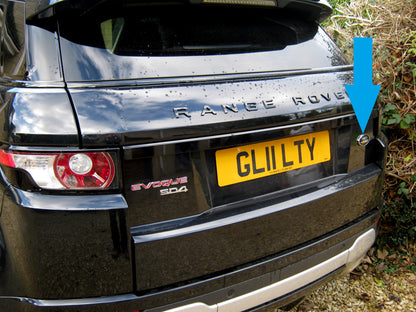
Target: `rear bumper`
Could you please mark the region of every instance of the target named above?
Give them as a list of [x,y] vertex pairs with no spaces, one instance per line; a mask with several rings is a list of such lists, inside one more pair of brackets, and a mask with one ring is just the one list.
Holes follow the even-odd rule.
[[[370,227],[355,237],[351,246],[345,250],[316,265],[269,285],[219,303],[210,305],[205,303],[204,297],[215,296],[215,294],[211,294],[179,303],[173,309],[168,306],[144,311],[153,312],[158,311],[181,312],[209,312],[242,311],[275,301],[285,302],[286,296],[301,289],[301,293],[295,293],[298,297],[309,290],[310,286],[315,286],[317,281],[324,279],[332,275],[347,272],[356,266],[374,242],[376,235],[375,227]],[[123,311],[137,311],[144,298],[133,294],[94,298],[59,300],[41,300],[30,298],[8,297],[0,297],[0,310],[27,311]],[[271,279],[275,271],[223,290],[228,292],[232,298],[233,289],[247,289],[265,279]],[[351,239],[334,246],[335,247],[345,246]]]
[[302,288],[334,272],[343,267],[345,271],[354,268],[364,256],[369,248],[373,245],[376,235],[375,229],[370,229],[358,237],[350,248],[323,262],[306,270],[270,285],[237,297],[210,306],[203,303],[199,302],[178,307],[166,311],[173,312],[215,312],[238,311],[244,311],[271,301],[277,298],[282,297],[300,288]]
[[[377,191],[382,180],[382,169],[373,164],[345,176],[335,183],[299,197],[297,202],[283,210],[290,212],[294,206],[299,210],[296,219],[302,218],[306,225],[313,222],[313,209],[327,209],[329,213],[316,215],[325,223],[325,218],[336,218],[337,211],[352,209],[358,204],[364,207],[357,212],[359,216],[318,237],[250,263],[216,275],[205,275],[200,278],[149,291],[129,292],[135,281],[129,281],[133,259],[117,258],[112,267],[104,265],[106,257],[111,257],[109,241],[103,239],[102,229],[108,228],[108,210],[66,212],[42,210],[22,206],[5,197],[2,218],[2,225],[6,240],[6,266],[2,276],[7,276],[1,286],[0,311],[21,311],[88,312],[92,311],[113,312],[130,312],[137,311],[156,312],[169,310],[176,311],[241,311],[269,303],[283,305],[304,295],[319,282],[337,274],[349,271],[357,264],[374,242],[377,222],[379,216]],[[29,222],[38,226],[36,234],[31,241],[31,245],[13,245],[13,241],[26,242],[29,236],[25,235],[19,238],[18,234],[26,229]],[[108,290],[108,295],[103,291],[97,295],[81,295],[70,297],[74,285],[93,287],[97,291]],[[278,212],[265,212],[263,226],[268,219],[278,229]],[[286,226],[286,235],[297,235],[291,239],[297,239],[303,235],[303,229],[298,227],[288,234],[291,229]],[[21,285],[16,291],[9,286],[21,278]],[[284,238],[282,233],[277,235],[270,233],[271,241]],[[117,287],[121,288],[118,295],[112,295]],[[56,289],[61,291],[69,299],[64,299]],[[98,224],[91,229],[91,219]],[[304,203],[299,202],[299,198],[309,199]],[[74,258],[74,250],[80,253]],[[27,253],[26,257],[21,256],[22,252]],[[134,246],[134,234],[131,241]]]

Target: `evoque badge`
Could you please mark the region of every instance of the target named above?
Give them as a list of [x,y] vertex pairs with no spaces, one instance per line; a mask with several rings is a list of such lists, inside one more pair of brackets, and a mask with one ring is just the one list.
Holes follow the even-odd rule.
[[155,181],[144,183],[139,183],[131,185],[131,191],[137,191],[153,189],[160,189],[160,195],[171,195],[171,194],[187,192],[188,190],[186,186],[180,184],[188,184],[188,176],[183,176],[185,177],[181,177],[174,179],[168,179]]

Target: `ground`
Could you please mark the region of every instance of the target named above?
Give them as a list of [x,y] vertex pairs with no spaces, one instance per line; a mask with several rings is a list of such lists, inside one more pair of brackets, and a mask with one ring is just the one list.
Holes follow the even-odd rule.
[[360,266],[359,266],[352,272],[325,284],[318,289],[309,296],[298,306],[291,310],[292,312],[311,311],[364,311],[368,312],[383,311],[416,311],[416,280],[414,256],[415,247],[411,246],[406,250],[391,250],[372,248]]

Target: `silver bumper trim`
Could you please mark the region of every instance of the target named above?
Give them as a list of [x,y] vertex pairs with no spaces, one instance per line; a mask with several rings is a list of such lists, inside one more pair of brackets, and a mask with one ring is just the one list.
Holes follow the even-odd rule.
[[168,312],[228,312],[243,311],[273,300],[305,286],[319,279],[345,265],[346,270],[350,271],[359,263],[366,253],[371,247],[375,241],[376,235],[375,230],[371,229],[358,237],[352,246],[347,250],[313,267],[278,282],[232,299],[210,306],[200,302],[194,303],[165,311]]

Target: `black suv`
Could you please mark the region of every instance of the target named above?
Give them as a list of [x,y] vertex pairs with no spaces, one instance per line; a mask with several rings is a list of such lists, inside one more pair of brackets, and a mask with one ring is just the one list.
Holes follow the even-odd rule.
[[0,0],[1,41],[0,106],[0,188],[1,192],[0,241],[0,311],[187,311],[251,311],[288,304],[302,298],[310,289],[336,275],[353,269],[374,242],[379,211],[385,144],[380,132],[378,112],[374,110],[365,132],[361,131],[345,89],[352,81],[352,66],[318,24],[332,13],[326,0],[50,0],[23,1]]

